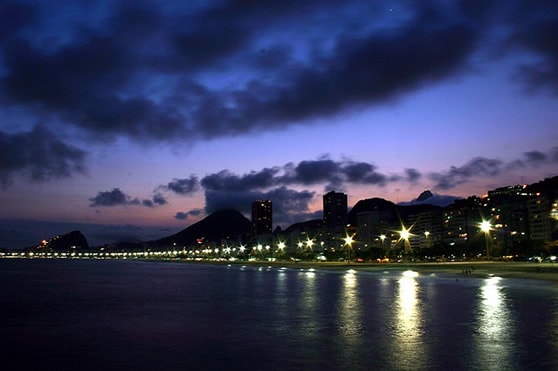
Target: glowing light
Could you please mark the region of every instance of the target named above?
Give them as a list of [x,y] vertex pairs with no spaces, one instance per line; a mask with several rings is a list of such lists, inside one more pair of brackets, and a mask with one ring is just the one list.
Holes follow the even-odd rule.
[[414,271],[408,270],[406,271],[404,271],[402,275],[407,278],[411,278],[418,277],[419,273]]
[[483,220],[480,224],[480,228],[482,232],[487,233],[492,229],[492,226],[490,222],[485,220]]
[[400,232],[400,238],[404,240],[408,240],[410,236],[410,234],[409,230],[404,227],[403,227],[401,231]]

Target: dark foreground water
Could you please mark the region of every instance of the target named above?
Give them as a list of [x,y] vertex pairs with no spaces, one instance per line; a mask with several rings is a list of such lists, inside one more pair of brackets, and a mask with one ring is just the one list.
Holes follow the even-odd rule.
[[287,269],[261,267],[219,266],[123,261],[33,260],[5,260],[0,260],[0,328],[2,369],[70,370],[147,369],[152,370],[191,369],[295,370],[299,369],[380,370],[558,370],[558,289],[545,282],[520,280],[441,275],[412,275],[401,272],[359,272]]

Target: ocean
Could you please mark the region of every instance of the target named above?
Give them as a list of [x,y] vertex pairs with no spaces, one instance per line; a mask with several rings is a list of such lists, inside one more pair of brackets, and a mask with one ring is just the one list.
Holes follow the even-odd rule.
[[0,327],[2,368],[8,370],[346,370],[558,370],[558,288],[549,282],[504,278],[421,274],[395,271],[376,272],[286,268],[237,264],[217,265],[120,260],[0,259]]

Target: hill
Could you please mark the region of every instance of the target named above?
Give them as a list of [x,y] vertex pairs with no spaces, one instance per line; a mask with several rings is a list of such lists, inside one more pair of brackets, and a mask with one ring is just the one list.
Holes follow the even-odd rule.
[[36,246],[26,248],[24,251],[41,251],[46,252],[50,251],[59,252],[67,252],[81,250],[85,250],[89,249],[89,245],[87,240],[85,236],[79,231],[72,231],[72,232],[54,237],[47,241],[48,240],[43,241]]
[[173,235],[150,242],[151,246],[159,247],[176,245],[181,246],[187,246],[195,244],[198,241],[219,243],[220,241],[228,239],[233,241],[237,241],[244,236],[251,233],[252,229],[251,222],[238,211],[233,209],[225,209],[215,212],[200,221]]
[[386,222],[391,223],[395,223],[401,220],[408,220],[409,216],[413,214],[417,214],[423,212],[438,210],[442,210],[442,207],[426,203],[403,205],[399,205],[381,198],[372,198],[358,201],[351,210],[348,215],[349,224],[356,224],[358,214],[364,212],[369,212],[373,211],[377,212],[380,218]]

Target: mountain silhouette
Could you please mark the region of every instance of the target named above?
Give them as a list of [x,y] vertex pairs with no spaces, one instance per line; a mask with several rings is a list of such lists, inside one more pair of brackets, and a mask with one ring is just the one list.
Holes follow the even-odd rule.
[[224,240],[238,241],[246,235],[251,233],[252,227],[250,220],[243,216],[239,211],[232,209],[222,209],[211,214],[202,220],[173,235],[151,242],[150,245],[157,247],[170,246],[176,245],[179,246],[190,246],[198,242],[210,243],[208,242],[218,243]]
[[84,250],[89,249],[89,245],[87,239],[81,232],[76,230],[63,235],[61,235],[51,238],[50,240],[41,242],[38,246],[29,247],[23,250],[25,251],[45,251],[66,252],[78,250]]
[[408,220],[410,215],[431,211],[441,211],[442,207],[426,203],[411,204],[403,205],[394,203],[381,198],[372,198],[358,201],[348,214],[348,219],[350,224],[356,225],[358,213],[367,212],[377,212],[380,219],[388,223],[396,223],[401,220]]
[[417,201],[422,202],[427,200],[433,197],[434,196],[432,192],[429,190],[425,190],[420,194],[416,200]]
[[371,198],[358,201],[353,207],[350,211],[348,215],[348,220],[351,225],[356,225],[357,219],[357,214],[364,212],[369,212],[374,211],[379,212],[380,216],[383,220],[390,221],[396,221],[398,218],[398,212],[396,204],[390,201],[385,200],[384,198]]

